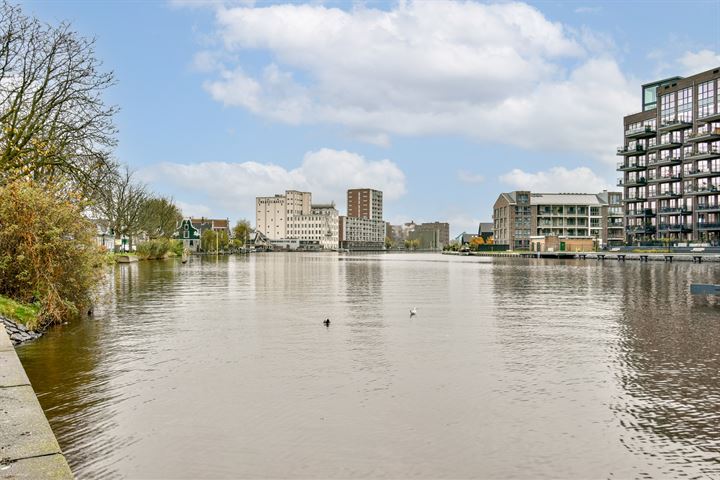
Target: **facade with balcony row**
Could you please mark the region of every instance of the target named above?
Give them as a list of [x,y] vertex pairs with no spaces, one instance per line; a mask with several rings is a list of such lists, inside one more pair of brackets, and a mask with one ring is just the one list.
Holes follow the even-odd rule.
[[622,187],[627,241],[633,243],[640,241],[667,239],[677,241],[694,241],[720,243],[720,67],[686,78],[676,77],[643,85],[643,111],[624,117],[624,143],[616,152],[623,160],[617,164],[621,177],[617,185]]

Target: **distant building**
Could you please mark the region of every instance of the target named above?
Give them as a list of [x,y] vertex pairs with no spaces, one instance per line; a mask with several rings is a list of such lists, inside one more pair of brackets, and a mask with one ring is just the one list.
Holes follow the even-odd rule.
[[193,225],[192,219],[186,218],[181,221],[179,226],[174,235],[175,239],[182,241],[185,249],[191,252],[199,252],[201,247],[201,233],[199,229]]
[[383,193],[377,190],[366,188],[362,189],[348,189],[347,194],[347,215],[339,217],[338,227],[340,247],[352,250],[383,250],[385,247],[386,225],[383,219]]
[[593,239],[601,246],[620,244],[624,242],[623,213],[621,205],[621,192],[603,192],[598,194],[550,193],[532,193],[528,191],[515,191],[500,194],[494,205],[493,222],[494,243],[500,245],[508,245],[510,249],[530,250],[531,237],[544,236],[553,236],[569,238],[584,238]]
[[485,243],[489,243],[490,240],[493,240],[493,222],[480,222],[478,229],[478,236],[482,237]]
[[431,223],[424,223],[416,225],[413,230],[409,235],[409,240],[418,240],[419,244],[416,248],[423,250],[440,250],[450,242],[449,233],[449,224],[444,222],[433,222]]
[[312,205],[312,193],[289,190],[283,195],[279,194],[271,197],[256,197],[256,229],[266,237],[270,243],[279,248],[292,249],[319,249],[334,250],[338,248],[338,221],[339,213],[335,207],[334,203]]
[[201,217],[202,218],[191,218],[190,220],[194,228],[195,228],[199,231],[201,236],[203,232],[207,230],[211,230],[217,232],[224,231],[230,239],[231,233],[230,223],[228,218],[222,219],[213,219]]

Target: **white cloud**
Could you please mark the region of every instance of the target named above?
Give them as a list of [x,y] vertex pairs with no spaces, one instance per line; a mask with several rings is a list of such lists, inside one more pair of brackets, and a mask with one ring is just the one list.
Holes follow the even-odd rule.
[[466,183],[481,183],[486,179],[482,175],[469,172],[464,170],[457,171],[457,176],[460,181]]
[[[585,30],[574,32],[545,18],[537,9],[522,3],[427,2],[401,2],[390,11],[359,6],[349,11],[317,5],[273,5],[254,8],[217,8],[218,37],[222,40],[222,54],[242,56],[240,52],[255,51],[269,53],[273,60],[256,74],[238,61],[225,61],[203,85],[214,99],[227,105],[244,108],[261,116],[285,123],[337,124],[346,127],[354,137],[382,145],[388,144],[390,135],[459,134],[479,140],[510,144],[530,149],[572,150],[606,158],[620,135],[619,119],[636,105],[636,87],[623,76],[615,61],[596,52],[612,44],[611,38]],[[201,66],[207,66],[218,56],[200,58]]]
[[548,170],[531,173],[519,169],[515,169],[499,177],[500,181],[517,190],[528,190],[540,193],[570,192],[575,193],[598,193],[604,190],[613,190],[606,180],[594,173],[589,167],[579,167],[571,170],[564,167],[553,167]]
[[205,205],[201,204],[196,204],[188,203],[181,201],[175,201],[175,203],[180,209],[184,217],[212,217],[213,213],[212,209]]
[[204,205],[189,205],[178,202],[185,214],[211,215],[211,211],[221,208],[225,211],[252,211],[256,196],[266,196],[282,193],[287,189],[295,189],[312,192],[314,203],[335,201],[342,212],[345,202],[347,188],[367,187],[384,191],[384,199],[392,201],[405,194],[405,175],[396,164],[387,159],[374,161],[352,152],[326,149],[306,153],[299,168],[289,169],[277,165],[254,162],[233,163],[223,162],[205,162],[192,164],[162,163],[142,169],[138,173],[142,180],[155,185],[171,187],[173,191],[185,191],[194,196],[199,195],[207,198],[206,204],[212,204],[213,208],[203,210]]
[[720,54],[716,52],[706,49],[704,49],[697,52],[687,52],[678,60],[683,70],[683,75],[691,75],[715,68],[720,67]]

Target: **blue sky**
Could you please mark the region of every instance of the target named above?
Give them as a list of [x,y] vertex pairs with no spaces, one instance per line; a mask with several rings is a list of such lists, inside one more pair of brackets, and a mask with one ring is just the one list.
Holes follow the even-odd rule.
[[318,2],[232,2],[188,0],[160,1],[28,1],[21,2],[26,12],[52,23],[67,19],[80,34],[97,38],[97,56],[116,74],[117,85],[108,92],[108,102],[120,106],[118,159],[130,165],[157,192],[173,196],[186,214],[254,219],[254,197],[294,188],[311,190],[317,202],[335,201],[343,213],[345,189],[368,186],[385,190],[385,218],[391,222],[449,220],[453,234],[476,230],[478,221],[490,221],[493,203],[500,192],[523,188],[539,191],[595,192],[616,185],[614,149],[622,142],[622,115],[639,111],[641,83],[673,75],[687,75],[720,66],[720,1],[606,2]]

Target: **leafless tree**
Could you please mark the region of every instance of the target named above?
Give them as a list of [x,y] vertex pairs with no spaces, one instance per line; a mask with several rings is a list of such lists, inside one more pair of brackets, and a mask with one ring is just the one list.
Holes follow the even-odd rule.
[[[98,194],[98,198],[94,208],[108,223],[118,241],[124,236],[129,239],[129,248],[132,249],[133,240],[143,229],[145,206],[150,197],[147,187],[133,178],[133,173],[126,167],[112,175],[107,184]],[[120,242],[115,241],[116,245]]]
[[83,38],[65,22],[55,26],[45,24],[24,15],[19,7],[3,2],[0,7],[0,182],[5,183],[20,178],[30,178],[43,182],[69,181],[80,195],[87,195],[97,190],[114,170],[110,152],[115,145],[117,132],[113,122],[116,107],[106,105],[102,97],[107,88],[114,84],[113,72],[103,72],[101,63],[95,56],[93,39]]

